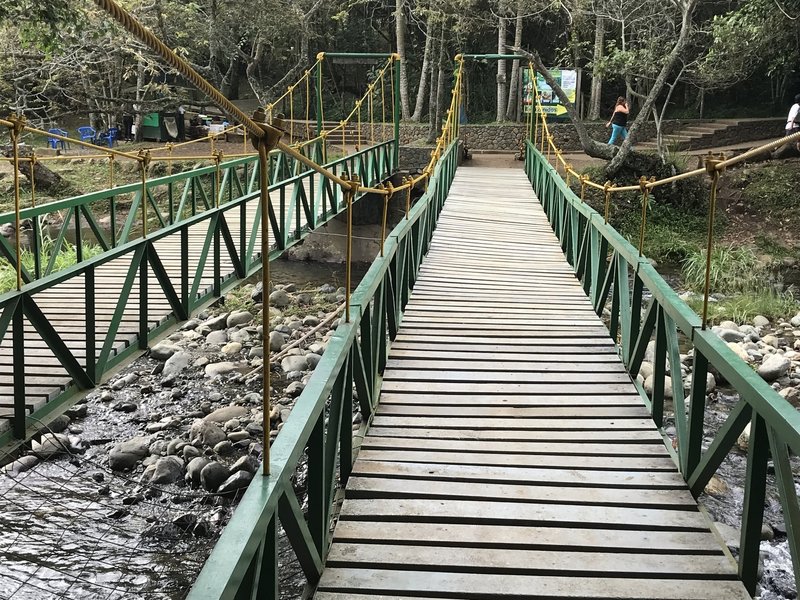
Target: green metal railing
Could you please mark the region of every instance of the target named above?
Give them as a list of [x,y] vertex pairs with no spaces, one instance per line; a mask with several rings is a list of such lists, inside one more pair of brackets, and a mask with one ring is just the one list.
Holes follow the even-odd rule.
[[[544,156],[528,140],[526,155],[526,172],[568,259],[599,316],[610,301],[610,333],[631,376],[636,381],[649,341],[655,339],[655,351],[652,394],[648,395],[640,383],[636,384],[657,426],[663,428],[665,421],[665,376],[671,377],[677,448],[666,444],[694,495],[698,496],[730,451],[747,424],[751,422],[740,545],[739,574],[751,595],[755,592],[759,559],[759,548],[767,486],[767,463],[771,455],[775,472],[774,478],[782,507],[795,576],[800,589],[800,508],[790,461],[790,453],[800,454],[800,413],[746,364],[713,332],[702,327],[701,318],[688,307],[637,250],[572,191]],[[703,449],[707,376],[710,365],[738,392],[739,400],[707,449]],[[685,396],[682,379],[679,341],[693,348],[693,365],[690,392]]]
[[[377,403],[390,340],[394,339],[423,257],[426,253],[440,212],[454,176],[457,163],[457,141],[453,141],[437,163],[426,192],[386,239],[383,255],[376,259],[352,296],[349,322],[340,322],[318,366],[271,447],[270,476],[257,475],[245,494],[189,594],[190,599],[278,598],[278,520],[285,531],[309,584],[313,586],[320,576],[329,545],[338,489],[345,487],[354,459],[352,416],[354,387],[365,426],[369,423]],[[291,481],[304,456],[307,460],[308,473],[307,482],[308,508],[304,515]]]
[[[26,388],[37,385],[36,377],[25,372],[26,323],[33,327],[73,381],[33,415],[44,420],[76,391],[88,389],[100,382],[104,374],[137,349],[145,349],[149,341],[175,323],[189,318],[193,311],[261,268],[259,236],[261,215],[259,202],[257,161],[247,157],[222,164],[218,178],[215,166],[147,181],[147,198],[158,226],[133,234],[133,216],[137,210],[135,196],[121,232],[104,235],[93,212],[97,204],[112,208],[123,194],[146,197],[138,186],[125,186],[23,210],[24,218],[40,220],[55,211],[66,211],[67,216],[56,238],[63,244],[70,215],[74,225],[85,219],[105,251],[88,259],[80,255],[81,243],[75,243],[78,263],[57,272],[45,265],[35,273],[27,273],[22,289],[0,295],[0,344],[10,332],[13,339],[13,436],[25,437],[30,407],[26,406]],[[343,190],[313,171],[305,171],[270,185],[271,203],[268,217],[272,244],[271,260],[307,234],[347,208]],[[388,141],[327,164],[328,170],[339,175],[359,175],[362,181],[377,186],[397,169],[397,156],[394,141]],[[60,333],[64,325],[53,322],[37,305],[37,296],[67,281],[83,289],[83,306],[68,306],[73,339],[78,326],[80,341],[65,342]],[[101,331],[96,325],[96,306],[101,296],[97,270],[114,261],[125,266],[126,274],[120,295],[112,299],[115,307],[110,324]],[[138,289],[138,335],[135,343],[128,343],[121,349],[117,336],[133,291]],[[173,311],[168,317],[155,320],[148,310],[148,277],[153,275]],[[170,273],[159,251],[159,242],[169,236],[180,240],[180,274]],[[196,264],[189,259],[190,229],[203,228],[200,257]],[[298,169],[276,155],[274,166],[279,176]],[[203,287],[204,272],[209,263],[213,269],[213,284]],[[229,226],[229,216],[238,212],[238,231]],[[168,206],[155,200],[157,191],[162,192]],[[232,272],[222,272],[226,263],[232,264]],[[1,216],[0,223],[8,222],[8,215]],[[0,441],[7,442],[8,434],[2,435]],[[80,237],[80,225],[74,229]]]

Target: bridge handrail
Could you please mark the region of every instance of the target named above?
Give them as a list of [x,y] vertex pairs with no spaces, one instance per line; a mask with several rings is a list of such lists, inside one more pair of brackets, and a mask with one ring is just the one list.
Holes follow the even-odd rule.
[[[63,273],[54,270],[55,262],[51,259],[65,249],[68,233],[74,226],[76,218],[91,230],[92,238],[75,240],[76,262],[68,270],[90,259],[79,253],[78,241],[88,241],[101,247],[99,255],[92,257],[99,264],[118,256],[113,250],[135,239],[144,237],[158,239],[198,220],[196,215],[230,208],[258,196],[258,157],[246,157],[211,166],[148,180],[144,184],[129,184],[23,209],[19,213],[19,220],[30,219],[33,234],[31,248],[23,251],[32,253],[36,269],[23,271],[23,290],[41,289],[41,285],[31,288],[31,284],[53,277],[63,282]],[[326,166],[331,172],[361,174],[366,182],[377,183],[374,172],[375,167],[388,176],[395,162],[393,141],[388,141],[330,162]],[[295,185],[317,183],[312,170],[306,170],[290,156],[277,152],[271,158],[269,191],[279,197]],[[54,243],[50,249],[50,264],[40,264],[40,256],[44,251],[45,237],[42,233],[42,223],[47,215],[65,212],[54,234]],[[289,223],[285,212],[275,215],[272,223],[273,233],[280,249],[285,248]],[[0,237],[0,261],[8,261],[14,268],[17,263],[16,250],[4,239]],[[314,192],[326,196],[319,201],[330,203],[342,198],[341,188],[328,186]],[[102,216],[97,210],[110,213],[111,225],[107,230],[98,224]],[[12,212],[0,215],[0,224],[15,223],[18,215]],[[147,190],[150,214],[145,216],[142,206],[143,189]],[[318,146],[306,148],[313,157],[322,158]],[[128,210],[123,224],[116,223],[119,210]],[[150,221],[147,234],[143,235],[142,221],[146,218]],[[278,213],[285,203],[275,202]]]
[[[350,322],[341,321],[320,362],[271,448],[270,476],[258,476],[250,485],[188,596],[189,599],[251,597],[274,597],[277,578],[276,517],[280,519],[307,578],[312,583],[319,577],[330,540],[329,522],[336,500],[334,492],[337,486],[345,484],[352,466],[352,388],[356,387],[364,424],[368,423],[377,402],[389,339],[394,339],[409,294],[454,174],[457,157],[457,144],[454,140],[436,165],[427,190],[387,238],[383,256],[376,258],[352,296]],[[308,523],[299,508],[291,480],[305,449],[308,457]],[[330,396],[326,430],[326,404]],[[340,473],[336,476],[337,454]]]
[[[636,380],[650,339],[655,337],[655,352],[653,366],[653,392],[648,395],[640,382],[635,382],[657,426],[664,428],[665,375],[671,378],[677,448],[667,445],[694,495],[700,494],[732,448],[748,423],[752,421],[749,443],[739,573],[751,594],[755,588],[766,487],[767,459],[771,453],[774,462],[778,490],[783,509],[796,580],[800,588],[800,508],[789,459],[790,451],[800,455],[800,414],[713,332],[703,328],[703,322],[664,280],[640,252],[607,223],[604,218],[576,195],[530,139],[526,143],[526,170],[566,254],[599,316],[611,299],[610,333],[631,376]],[[706,384],[709,364],[741,395],[739,400],[707,450],[703,451]],[[680,367],[679,333],[694,347],[692,379],[689,397],[685,398]],[[645,307],[645,289],[652,294]]]

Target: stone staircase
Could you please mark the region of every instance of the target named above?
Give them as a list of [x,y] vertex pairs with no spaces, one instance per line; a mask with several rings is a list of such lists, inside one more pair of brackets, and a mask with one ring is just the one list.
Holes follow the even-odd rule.
[[[721,133],[738,126],[738,121],[726,121],[705,121],[688,124],[675,131],[664,135],[664,142],[668,148],[680,150],[691,150],[714,147],[716,137]],[[642,150],[657,150],[657,145],[654,138],[636,145]]]
[[[767,118],[763,119],[720,119],[705,121],[688,121],[678,129],[664,135],[665,142],[668,148],[680,151],[697,150],[777,137],[782,136],[783,119],[777,118]],[[655,151],[657,146],[654,138],[637,144],[638,149]]]

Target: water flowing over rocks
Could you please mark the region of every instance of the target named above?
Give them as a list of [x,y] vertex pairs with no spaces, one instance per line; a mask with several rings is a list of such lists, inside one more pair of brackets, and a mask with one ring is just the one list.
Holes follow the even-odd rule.
[[[263,367],[264,334],[273,356],[271,398],[274,409],[268,416],[270,442],[290,416],[293,405],[311,376],[335,328],[335,318],[318,325],[338,309],[344,290],[327,284],[317,289],[299,289],[291,285],[270,286],[270,294],[283,309],[270,306],[271,327],[264,333],[260,287],[246,286],[229,297],[234,309],[226,309],[229,298],[187,322],[150,348],[148,352],[53,422],[53,431],[45,426],[30,452],[3,467],[3,477],[18,477],[59,461],[79,463],[88,493],[109,505],[102,518],[121,524],[137,521],[137,511],[151,503],[180,509],[180,513],[164,512],[164,522],[153,516],[138,529],[142,540],[156,540],[180,534],[188,540],[203,539],[203,551],[192,558],[191,566],[164,575],[182,581],[185,593],[238,499],[260,469],[264,430],[260,372]],[[129,590],[128,598],[155,597],[163,583],[156,564],[147,573],[139,576],[146,585]],[[304,486],[304,476],[297,478],[297,486]],[[119,551],[111,546],[103,552]]]

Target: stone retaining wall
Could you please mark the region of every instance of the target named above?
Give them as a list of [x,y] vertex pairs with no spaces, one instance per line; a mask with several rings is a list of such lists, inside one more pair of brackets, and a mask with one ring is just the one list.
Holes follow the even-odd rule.
[[[462,138],[469,149],[499,150],[514,151],[518,150],[527,133],[525,124],[471,124],[463,125],[461,129]],[[733,126],[716,132],[712,135],[692,143],[692,149],[731,145],[773,137],[782,136],[784,119],[768,119],[744,120]],[[558,146],[565,151],[579,151],[581,147],[576,131],[570,123],[551,123],[549,128]],[[415,147],[410,145],[419,143],[427,138],[428,124],[411,124],[403,123],[400,130],[401,144],[410,149]],[[664,134],[668,135],[693,124],[700,124],[709,121],[672,119],[664,121],[662,128]],[[610,133],[603,122],[586,123],[590,136],[597,141],[606,142]],[[655,138],[655,124],[651,121],[643,124],[640,130],[639,139],[647,141]]]

